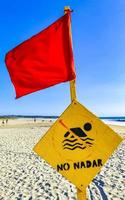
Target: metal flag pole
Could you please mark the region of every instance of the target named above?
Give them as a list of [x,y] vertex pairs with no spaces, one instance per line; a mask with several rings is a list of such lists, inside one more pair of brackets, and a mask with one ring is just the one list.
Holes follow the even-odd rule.
[[[76,83],[75,79],[73,80],[71,80],[70,83],[70,91],[71,101],[72,103],[75,99],[76,101]],[[64,9],[64,11],[65,15],[68,11],[72,11],[71,10],[69,6],[65,6]],[[70,30],[71,42],[72,40],[71,27],[70,25]]]
[[[76,96],[76,83],[75,79],[71,81],[70,82],[70,90],[71,102],[75,101],[77,97]],[[84,192],[78,189],[77,190],[77,196],[78,200],[86,200],[86,187],[84,191]],[[69,10],[71,13],[71,10],[69,6],[65,6],[64,9],[64,13],[66,14]],[[72,38],[71,25],[70,27],[70,34],[71,40],[72,42]]]

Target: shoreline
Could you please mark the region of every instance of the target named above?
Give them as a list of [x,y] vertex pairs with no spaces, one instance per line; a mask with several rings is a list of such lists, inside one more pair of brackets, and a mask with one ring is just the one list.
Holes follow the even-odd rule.
[[[35,119],[35,120],[34,122],[34,118],[19,118],[15,119],[8,119],[7,124],[5,120],[1,119],[0,120],[0,129],[3,128],[1,129],[12,128],[23,128],[27,127],[25,128],[36,127],[50,127],[56,120],[57,119],[47,118],[48,119],[39,118]],[[109,121],[101,121],[104,123],[114,130],[114,131],[118,133],[123,133],[124,135],[125,131],[125,126],[124,122],[122,122],[118,123],[114,121],[113,123]],[[2,123],[4,120],[4,124]]]

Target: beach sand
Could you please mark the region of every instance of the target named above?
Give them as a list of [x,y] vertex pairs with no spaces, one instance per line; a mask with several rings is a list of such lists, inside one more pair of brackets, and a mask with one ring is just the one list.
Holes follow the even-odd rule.
[[[2,120],[0,120],[0,200],[62,200],[77,200],[77,191],[75,186],[73,185],[59,174],[49,165],[42,159],[37,156],[32,150],[34,146],[39,140],[46,132],[53,123],[52,119],[45,120],[37,119],[35,123],[33,119],[9,119],[8,123],[2,123]],[[125,141],[123,141],[111,157],[98,175],[94,179],[87,189],[87,198],[95,200],[107,199],[112,200],[125,200]],[[125,126],[119,126],[111,125],[109,126],[118,133],[125,139]]]

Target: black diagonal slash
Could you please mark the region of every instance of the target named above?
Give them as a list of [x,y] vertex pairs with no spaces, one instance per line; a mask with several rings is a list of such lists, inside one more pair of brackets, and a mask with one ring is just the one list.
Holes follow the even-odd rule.
[[60,119],[59,122],[62,126],[66,128],[67,131],[68,129],[69,133],[71,133],[76,139],[77,137],[77,139],[82,141],[82,139],[78,136],[66,125],[62,119]]

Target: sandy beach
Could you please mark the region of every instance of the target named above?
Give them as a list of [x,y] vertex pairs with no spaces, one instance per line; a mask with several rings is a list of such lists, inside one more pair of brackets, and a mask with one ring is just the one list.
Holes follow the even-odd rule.
[[[0,200],[62,200],[77,200],[77,194],[76,187],[64,178],[51,167],[42,159],[37,156],[32,150],[34,146],[38,141],[46,132],[53,123],[53,120],[49,119],[37,119],[35,123],[33,119],[9,119],[7,123],[6,122],[2,123],[2,118],[0,121],[0,186]],[[116,200],[125,200],[125,140],[119,146],[98,175],[94,179],[87,189],[87,198],[90,200],[99,200],[103,199]],[[125,126],[109,125],[110,127],[118,133],[125,139]]]

